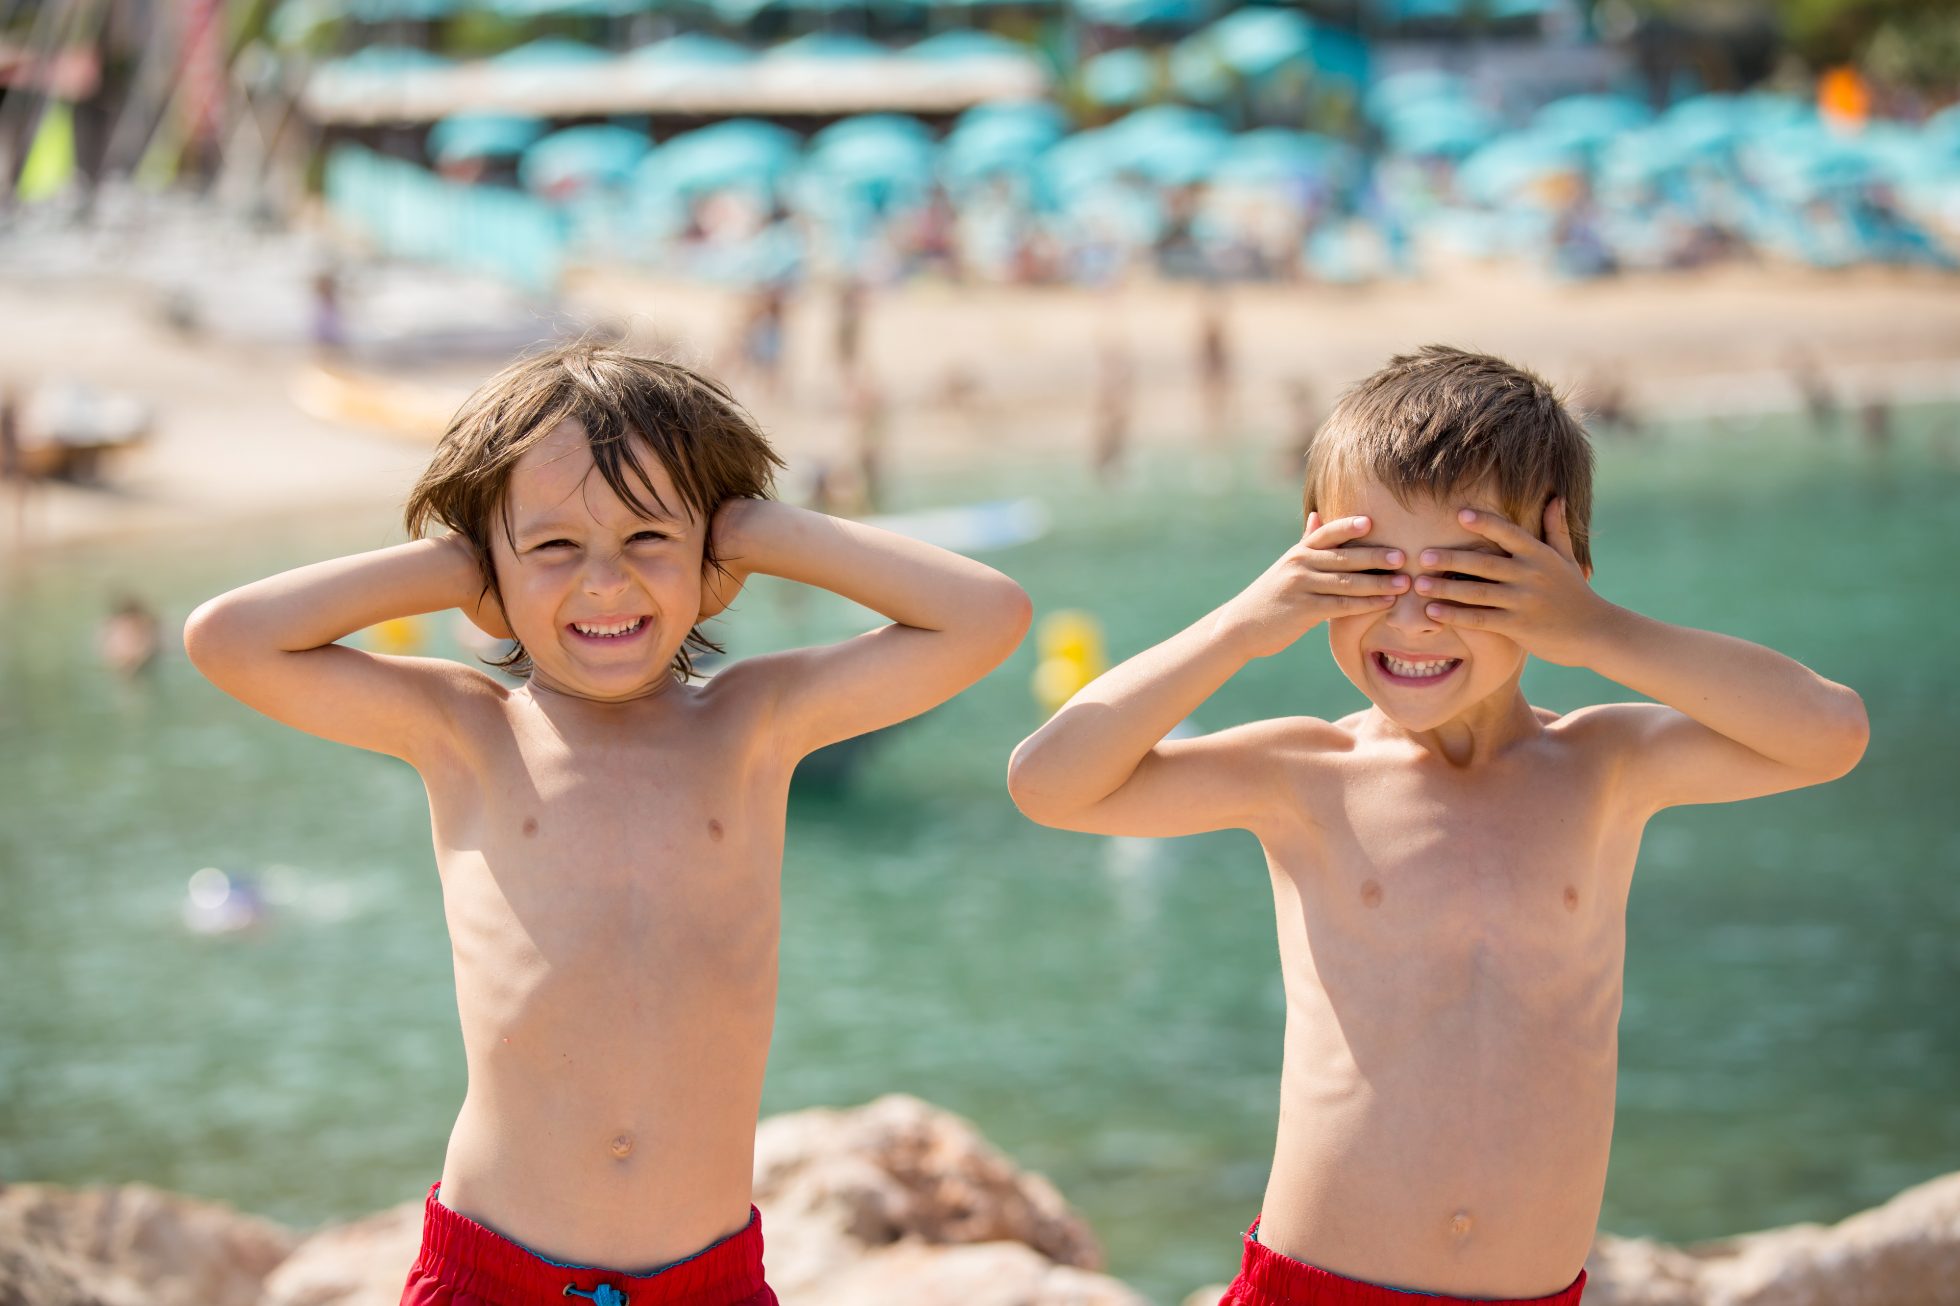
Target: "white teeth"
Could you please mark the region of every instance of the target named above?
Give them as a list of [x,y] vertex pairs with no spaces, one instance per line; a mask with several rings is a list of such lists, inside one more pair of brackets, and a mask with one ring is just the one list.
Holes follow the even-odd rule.
[[644,620],[643,618],[620,624],[602,626],[573,623],[574,628],[581,634],[592,637],[615,637],[637,630]]
[[1407,678],[1429,678],[1441,675],[1450,670],[1457,663],[1453,658],[1438,661],[1408,662],[1386,654],[1381,654],[1382,661],[1390,671],[1399,676]]

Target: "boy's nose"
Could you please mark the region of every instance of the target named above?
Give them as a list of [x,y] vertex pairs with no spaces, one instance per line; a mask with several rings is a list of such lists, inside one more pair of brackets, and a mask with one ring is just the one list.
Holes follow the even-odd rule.
[[1434,601],[1430,596],[1418,594],[1413,587],[1400,594],[1385,615],[1385,622],[1392,627],[1416,633],[1434,633],[1442,628],[1442,624],[1428,615],[1426,608],[1428,603]]
[[589,555],[583,573],[583,586],[587,592],[594,595],[607,593],[619,589],[626,583],[627,575],[616,556],[594,554]]

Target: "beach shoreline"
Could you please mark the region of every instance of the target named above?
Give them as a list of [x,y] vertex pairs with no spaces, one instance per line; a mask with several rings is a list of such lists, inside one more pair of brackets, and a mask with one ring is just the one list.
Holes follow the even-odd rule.
[[[1352,287],[1249,285],[1230,289],[1226,331],[1232,387],[1227,427],[1238,447],[1291,448],[1346,384],[1394,353],[1438,340],[1496,352],[1541,372],[1587,408],[1609,390],[1643,421],[1737,416],[1803,407],[1798,369],[1810,368],[1844,409],[1960,397],[1960,299],[1953,276],[1869,267],[1833,273],[1747,265],[1563,284],[1526,269],[1460,266],[1423,281]],[[15,553],[226,522],[384,510],[399,501],[426,460],[431,437],[407,438],[301,411],[294,393],[314,358],[303,344],[204,339],[170,324],[155,291],[123,278],[33,278],[0,279],[6,384],[22,389],[61,376],[127,394],[152,407],[154,436],[111,463],[102,487],[39,483],[28,496],[26,529],[0,531],[0,550]],[[957,287],[928,281],[877,292],[864,320],[863,358],[888,410],[890,460],[899,471],[960,469],[1011,453],[1088,457],[1098,349],[1119,339],[1133,370],[1131,444],[1197,446],[1206,418],[1196,362],[1201,288],[1157,281],[1105,292],[1072,287]],[[658,282],[613,269],[581,269],[570,278],[555,321],[610,326],[632,344],[720,370],[745,303],[731,290]],[[816,286],[789,310],[784,393],[774,396],[738,370],[727,375],[797,471],[848,457],[853,412],[835,360],[834,295]],[[483,356],[386,370],[388,381],[418,386],[438,410],[503,361]]]

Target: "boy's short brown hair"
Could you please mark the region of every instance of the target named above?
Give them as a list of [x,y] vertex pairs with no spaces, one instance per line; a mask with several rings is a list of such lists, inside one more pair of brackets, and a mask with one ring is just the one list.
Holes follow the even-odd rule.
[[[684,505],[705,529],[728,498],[769,496],[775,468],[783,465],[756,424],[721,382],[677,363],[646,357],[586,339],[520,359],[490,378],[459,409],[406,502],[405,525],[415,539],[441,526],[464,536],[477,549],[486,591],[502,600],[490,547],[494,522],[511,538],[506,491],[516,461],[568,418],[583,426],[598,473],[621,500],[642,514],[675,510],[661,501],[640,458],[649,449],[668,474]],[[672,670],[683,679],[692,674],[694,653],[722,651],[696,625],[676,653]],[[520,675],[529,671],[531,662],[521,645],[493,664]],[[720,566],[710,530],[704,549],[704,569]]]
[[1308,447],[1303,508],[1327,515],[1329,501],[1364,477],[1380,483],[1402,503],[1418,497],[1440,500],[1473,488],[1488,487],[1508,518],[1542,538],[1543,510],[1553,497],[1562,499],[1577,561],[1589,571],[1593,457],[1586,431],[1544,379],[1492,356],[1434,344],[1411,354],[1394,356],[1389,363],[1345,392]]

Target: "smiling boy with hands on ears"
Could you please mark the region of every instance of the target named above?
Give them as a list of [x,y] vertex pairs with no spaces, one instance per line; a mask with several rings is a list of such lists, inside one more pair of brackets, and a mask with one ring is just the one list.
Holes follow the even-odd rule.
[[[485,384],[458,413],[408,504],[410,542],[261,579],[201,605],[186,627],[186,644],[200,672],[245,704],[297,729],[404,759],[418,771],[428,794],[467,1070],[467,1091],[424,1214],[423,1244],[403,1289],[404,1306],[534,1306],[580,1298],[607,1306],[774,1306],[751,1189],[754,1135],[775,1011],[787,792],[798,761],[821,747],[920,714],[978,680],[1014,650],[1030,619],[1026,594],[993,568],[919,542],[768,499],[775,456],[759,428],[720,383],[678,365],[581,342],[515,363]],[[836,644],[745,657],[706,680],[693,677],[692,651],[714,648],[701,629],[755,573],[825,588],[884,616],[888,624]],[[455,608],[515,644],[511,684],[454,662],[373,654],[336,641],[385,619]]]
[[[1273,889],[1287,1016],[1275,1157],[1260,1217],[1246,1235],[1241,1272],[1220,1306],[1409,1306],[1409,1302],[1579,1302],[1603,1190],[1612,1128],[1628,890],[1644,823],[1668,805],[1732,801],[1820,783],[1848,772],[1862,755],[1869,732],[1859,696],[1767,648],[1645,617],[1608,602],[1590,587],[1591,455],[1584,432],[1541,379],[1489,356],[1433,346],[1392,362],[1345,394],[1308,452],[1305,536],[1244,590],[1195,624],[1092,681],[1015,752],[1008,783],[1018,806],[1036,822],[1073,830],[1154,837],[1243,827],[1260,839]],[[1165,736],[1251,659],[1279,653],[1324,622],[1334,659],[1371,705],[1342,719],[1275,718],[1185,740]],[[1656,701],[1589,706],[1562,716],[1528,704],[1519,685],[1527,655],[1594,671]]]

